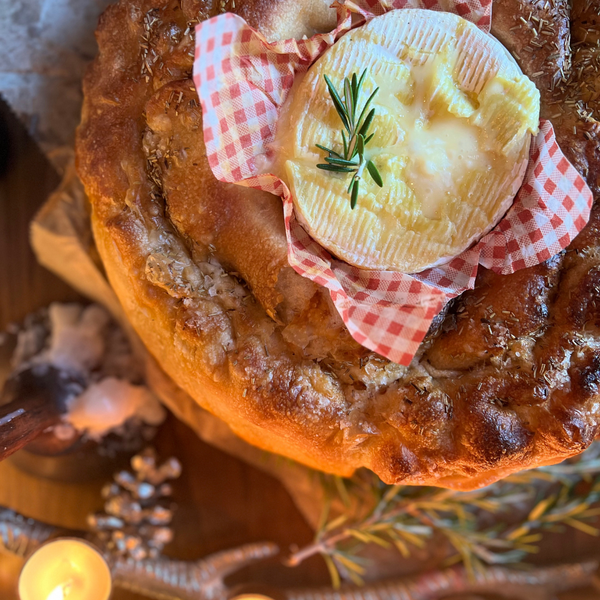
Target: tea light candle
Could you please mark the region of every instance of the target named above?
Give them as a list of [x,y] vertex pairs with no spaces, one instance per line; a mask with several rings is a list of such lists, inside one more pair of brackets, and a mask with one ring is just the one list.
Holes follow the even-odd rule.
[[275,600],[271,596],[267,596],[263,594],[257,593],[245,593],[234,596],[229,600]]
[[103,556],[90,544],[82,540],[69,538],[61,538],[43,545],[31,555],[21,571],[18,588],[20,600],[108,600],[112,587],[110,570]]
[[288,597],[284,590],[271,585],[257,582],[251,582],[234,586],[230,591],[228,600],[288,600]]

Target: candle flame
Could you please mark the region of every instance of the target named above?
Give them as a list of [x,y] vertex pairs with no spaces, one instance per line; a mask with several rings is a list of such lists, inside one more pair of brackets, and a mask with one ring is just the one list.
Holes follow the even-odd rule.
[[70,582],[58,585],[54,590],[52,590],[45,600],[66,600],[71,590],[72,582],[68,581]]

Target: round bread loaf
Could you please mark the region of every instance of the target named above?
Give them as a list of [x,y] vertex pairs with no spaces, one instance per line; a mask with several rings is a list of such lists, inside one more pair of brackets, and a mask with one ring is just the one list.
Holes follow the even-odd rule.
[[[535,267],[502,277],[480,267],[476,288],[453,301],[435,321],[410,368],[393,364],[356,343],[350,336],[324,290],[296,273],[288,266],[281,199],[268,194],[215,181],[206,159],[199,106],[191,77],[194,49],[194,24],[226,10],[237,13],[272,40],[331,30],[336,19],[326,0],[121,0],[102,15],[97,33],[100,52],[85,77],[83,114],[77,141],[78,169],[91,201],[94,236],[108,276],[133,326],[167,373],[202,406],[228,423],[239,436],[254,444],[319,469],[343,475],[367,466],[388,483],[431,484],[460,489],[479,487],[520,469],[556,462],[583,451],[596,436],[600,414],[600,305],[596,305],[600,283],[600,213],[595,206],[589,224],[567,251]],[[500,0],[493,4],[492,33],[504,44],[541,91],[542,117],[551,118],[566,156],[586,178],[596,198],[599,173],[596,76],[599,50],[592,35],[587,43],[587,12],[597,12],[598,2],[573,2],[573,40],[567,0]]]

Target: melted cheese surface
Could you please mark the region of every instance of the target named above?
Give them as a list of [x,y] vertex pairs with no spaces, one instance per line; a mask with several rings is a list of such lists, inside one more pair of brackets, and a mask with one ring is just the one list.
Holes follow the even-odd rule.
[[[415,272],[444,262],[461,252],[495,225],[509,207],[523,177],[532,132],[537,132],[539,117],[539,92],[498,42],[455,14],[406,9],[393,11],[344,36],[315,63],[294,90],[293,98],[278,131],[278,169],[292,190],[297,217],[316,240],[341,259],[360,267]],[[379,86],[372,107],[377,110],[370,132],[376,134],[366,147],[365,157],[375,163],[384,181],[381,189],[364,170],[356,208],[352,211],[347,190],[352,174],[339,174],[316,169],[326,154],[315,146],[320,144],[342,153],[341,122],[328,93],[323,74],[327,74],[340,91],[344,78],[367,69],[361,103]]]

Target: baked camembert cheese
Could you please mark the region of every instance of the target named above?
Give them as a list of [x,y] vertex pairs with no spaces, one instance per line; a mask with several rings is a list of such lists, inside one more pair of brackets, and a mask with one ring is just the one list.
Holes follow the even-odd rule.
[[[503,46],[473,24],[453,14],[425,10],[407,9],[392,11],[345,35],[315,63],[295,89],[281,129],[287,133],[282,140],[284,176],[291,189],[297,217],[314,239],[338,257],[357,267],[412,273],[447,262],[489,231],[508,210],[521,184],[528,159],[531,135],[538,132],[540,99],[536,86],[525,76]],[[315,167],[323,161],[324,153],[317,144],[343,153],[342,124],[327,87],[325,75],[342,91],[344,78],[366,71],[361,97],[363,102],[379,87],[370,107],[376,110],[370,130],[374,135],[365,148],[365,160],[372,160],[381,176],[383,187],[365,174],[360,181],[360,193],[354,209],[347,190],[352,174],[324,171]]]

